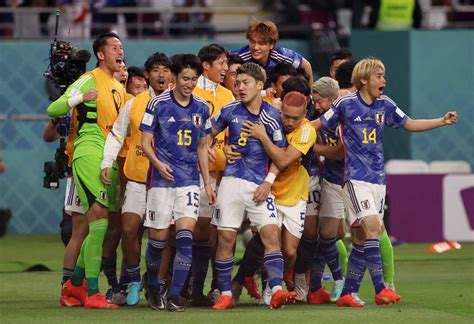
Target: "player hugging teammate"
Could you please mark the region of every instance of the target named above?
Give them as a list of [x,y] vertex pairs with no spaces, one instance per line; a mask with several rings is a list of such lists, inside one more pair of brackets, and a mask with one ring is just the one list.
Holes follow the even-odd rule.
[[[277,46],[278,32],[274,23],[257,21],[249,26],[246,36],[250,44],[230,53],[217,43],[205,46],[196,54],[177,54],[170,58],[158,52],[149,57],[139,78],[146,78],[149,89],[127,89],[113,77],[123,70],[125,54],[119,37],[112,33],[101,35],[92,44],[98,67],[82,75],[62,96],[48,107],[49,117],[64,116],[72,109],[68,149],[72,170],[65,207],[73,216],[73,238],[66,249],[60,301],[62,306],[82,306],[89,308],[115,309],[124,304],[138,305],[143,286],[148,306],[156,310],[184,311],[186,306],[211,306],[215,310],[225,310],[236,306],[242,287],[273,309],[305,299],[310,304],[335,303],[339,306],[362,307],[364,302],[357,293],[367,267],[375,289],[375,302],[380,305],[399,302],[400,296],[395,292],[392,248],[383,225],[385,186],[382,133],[385,126],[418,132],[457,123],[457,112],[449,112],[441,118],[425,120],[410,119],[392,100],[383,94],[386,85],[384,64],[377,59],[367,58],[355,63],[349,51],[337,51],[331,61],[331,76],[313,82],[311,64],[297,52]],[[232,280],[236,237],[243,223],[249,222],[253,233],[237,276]],[[327,262],[335,282],[331,293],[321,286],[323,269]],[[140,269],[141,242],[144,230],[148,232],[145,261],[147,273],[141,278]],[[345,234],[345,222],[349,225],[353,243],[349,258],[340,238]],[[116,248],[121,238],[124,258],[120,277],[117,281]],[[99,293],[98,278],[102,266],[110,287],[106,295]],[[213,271],[211,290],[206,296],[203,291],[210,259]],[[264,295],[257,287],[253,274],[262,269]]]

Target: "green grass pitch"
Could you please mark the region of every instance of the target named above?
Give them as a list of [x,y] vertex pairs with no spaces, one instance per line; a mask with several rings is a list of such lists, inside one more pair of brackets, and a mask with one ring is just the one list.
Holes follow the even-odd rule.
[[[152,323],[214,323],[218,324],[239,323],[361,323],[474,323],[474,244],[462,244],[462,250],[453,250],[440,254],[429,254],[425,252],[426,244],[410,244],[395,248],[396,268],[396,288],[403,298],[399,304],[387,306],[376,306],[373,300],[373,289],[367,272],[360,292],[367,305],[362,309],[339,308],[334,305],[315,306],[303,304],[290,305],[280,310],[273,310],[260,306],[246,296],[244,290],[240,303],[233,310],[218,312],[203,308],[189,308],[183,313],[158,312],[147,308],[143,297],[138,307],[122,307],[118,310],[88,310],[81,308],[61,308],[58,302],[60,287],[63,248],[57,235],[31,235],[27,236],[8,236],[0,239],[0,323]],[[23,271],[37,264],[42,264],[53,271]],[[102,291],[105,291],[105,278],[102,274],[100,278]],[[243,252],[239,246],[238,256]]]

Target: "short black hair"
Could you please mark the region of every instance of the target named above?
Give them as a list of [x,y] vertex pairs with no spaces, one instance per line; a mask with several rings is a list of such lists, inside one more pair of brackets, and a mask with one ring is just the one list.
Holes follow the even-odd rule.
[[201,48],[198,54],[199,60],[200,58],[201,63],[206,62],[211,64],[221,56],[224,54],[227,56],[229,55],[228,51],[222,46],[218,44],[212,43],[214,44],[207,45]]
[[353,56],[351,51],[347,49],[343,48],[341,48],[337,50],[331,55],[329,65],[331,67],[334,61],[339,60],[353,60]]
[[286,75],[295,76],[297,75],[297,72],[295,68],[291,65],[287,63],[279,63],[273,67],[269,74],[268,79],[270,83],[275,83],[277,82],[279,77],[282,76]]
[[127,68],[128,74],[128,80],[129,80],[133,77],[140,77],[145,79],[145,77],[144,73],[142,69],[136,66],[131,66]]
[[148,57],[144,65],[146,71],[149,72],[152,70],[155,65],[161,65],[166,67],[169,68],[171,67],[171,60],[163,53],[161,52],[157,52]]
[[335,78],[339,84],[340,89],[347,89],[352,87],[353,85],[351,81],[352,75],[352,73],[357,62],[351,60],[341,64],[336,71],[335,76]]
[[244,61],[239,55],[235,54],[229,54],[228,57],[228,65],[230,66],[234,64],[238,64],[241,65],[245,63]]
[[309,86],[307,81],[303,78],[299,76],[294,76],[285,81],[282,85],[283,90],[282,99],[284,98],[286,94],[292,91],[296,91],[303,94],[303,95],[308,96],[311,94],[311,89]]
[[100,50],[106,43],[109,38],[116,38],[120,40],[119,36],[116,34],[112,32],[108,32],[110,33],[105,33],[98,36],[94,41],[93,46],[93,50],[95,57],[96,55],[97,60],[98,58],[97,54]]
[[177,76],[181,71],[187,68],[189,68],[195,70],[198,75],[202,75],[202,68],[201,63],[199,59],[196,55],[192,54],[178,54],[171,57],[171,59],[172,63],[170,69],[173,74]]

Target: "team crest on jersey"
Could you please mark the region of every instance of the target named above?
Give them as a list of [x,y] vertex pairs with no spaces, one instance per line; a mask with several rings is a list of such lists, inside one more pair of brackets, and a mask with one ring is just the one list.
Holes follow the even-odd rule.
[[381,111],[383,112],[376,112],[375,115],[375,120],[378,125],[380,125],[384,124],[384,118],[385,112]]
[[193,114],[192,115],[192,119],[193,123],[196,127],[200,127],[202,124],[202,115],[197,113]]
[[100,199],[103,200],[107,200],[107,192],[105,191],[100,191],[99,194]]
[[77,206],[81,206],[81,202],[79,197],[77,195],[75,198],[75,205]]
[[363,200],[365,201],[361,201],[361,205],[363,209],[368,210],[370,208],[370,204],[368,200]]

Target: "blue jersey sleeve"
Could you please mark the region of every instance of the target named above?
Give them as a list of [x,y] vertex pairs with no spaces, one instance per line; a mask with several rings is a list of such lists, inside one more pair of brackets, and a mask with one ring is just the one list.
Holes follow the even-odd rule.
[[260,119],[265,126],[267,133],[274,144],[279,147],[285,147],[288,145],[285,134],[283,126],[281,120],[281,115],[276,109],[272,108],[267,111],[263,109],[260,115]]
[[385,96],[384,97],[387,106],[385,114],[385,125],[386,125],[393,128],[399,128],[404,126],[408,120],[408,116],[399,108],[398,107],[395,102],[394,102],[389,98]]
[[203,122],[201,126],[201,130],[200,137],[204,137],[211,134],[212,128],[212,124],[209,112],[209,109],[205,109],[203,113]]
[[153,101],[155,100],[150,100],[147,105],[146,109],[141,122],[140,128],[139,128],[141,132],[155,133],[158,127],[158,113],[160,110],[158,106],[159,106],[159,102]]
[[331,129],[335,129],[337,126],[341,117],[341,109],[342,109],[341,105],[332,105],[332,107],[325,113],[319,118],[322,124],[327,128]]
[[302,55],[290,49],[285,48],[281,47],[276,47],[275,50],[279,55],[280,60],[286,63],[292,64],[294,68],[299,71],[301,69],[302,63],[303,58]]
[[212,127],[213,127],[219,132],[221,132],[228,126],[229,122],[229,117],[232,110],[233,106],[228,106],[222,108],[219,113],[216,114],[212,120]]

